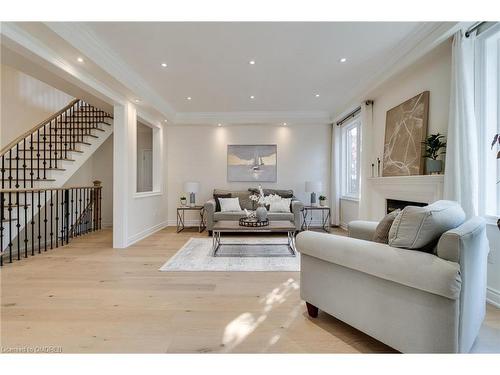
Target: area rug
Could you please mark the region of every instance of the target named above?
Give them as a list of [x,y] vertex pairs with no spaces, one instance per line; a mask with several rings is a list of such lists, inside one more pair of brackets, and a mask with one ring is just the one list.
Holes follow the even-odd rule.
[[267,238],[259,239],[252,238],[251,240],[239,238],[230,238],[228,242],[235,243],[262,243],[262,246],[232,246],[228,245],[220,247],[217,258],[212,256],[212,238],[191,238],[179,251],[160,268],[160,271],[271,271],[278,271],[287,272],[300,270],[300,255],[297,253],[296,257],[291,257],[286,245],[280,246],[267,246],[264,244],[275,243],[283,244],[286,239],[271,239]]

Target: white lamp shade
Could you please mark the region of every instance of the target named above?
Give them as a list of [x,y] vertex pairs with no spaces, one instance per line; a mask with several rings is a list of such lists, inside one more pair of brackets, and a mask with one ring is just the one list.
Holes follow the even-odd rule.
[[184,191],[188,193],[196,193],[198,192],[200,187],[200,183],[198,182],[185,182],[184,185]]
[[305,186],[305,191],[308,192],[321,192],[322,190],[322,182],[318,181],[306,181]]

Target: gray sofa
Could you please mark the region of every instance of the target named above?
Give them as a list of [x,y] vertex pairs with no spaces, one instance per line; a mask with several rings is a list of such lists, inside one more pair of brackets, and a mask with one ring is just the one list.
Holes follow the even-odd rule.
[[[264,189],[264,195],[277,194],[284,197],[292,197],[291,209],[291,213],[268,212],[268,216],[269,220],[292,221],[299,232],[301,225],[301,212],[304,206],[304,204],[293,196],[293,190],[288,190]],[[216,199],[210,199],[204,204],[205,212],[206,224],[209,235],[211,235],[214,224],[218,221],[225,220],[238,220],[243,217],[245,217],[245,211],[233,212],[216,212]],[[231,194],[232,198],[238,197],[242,209],[255,210],[255,203],[250,199],[250,195],[255,194],[255,189],[251,189],[239,191],[216,189],[213,191],[214,196],[217,195]]]
[[487,255],[489,248],[485,232],[485,224],[483,218],[475,217],[442,234],[433,253],[392,247],[386,244],[371,242],[377,222],[356,221],[349,224],[349,237],[309,232],[298,234],[297,247],[301,254],[301,297],[306,302],[310,316],[317,317],[318,308],[398,350],[407,353],[460,353],[469,352],[478,333],[485,315]]

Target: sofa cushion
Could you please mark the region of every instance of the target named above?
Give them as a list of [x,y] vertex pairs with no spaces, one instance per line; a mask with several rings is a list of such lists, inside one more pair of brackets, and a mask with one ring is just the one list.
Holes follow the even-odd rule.
[[282,199],[278,201],[274,201],[270,203],[269,211],[272,212],[280,212],[287,213],[291,212],[291,198],[282,198]]
[[385,244],[378,243],[341,236],[306,231],[300,233],[297,237],[297,248],[302,255],[310,256],[354,270],[420,290],[455,300],[459,298],[462,284],[459,264],[442,259],[432,254],[391,247]]
[[274,220],[279,221],[294,221],[294,217],[293,213],[273,212],[268,212],[268,219],[272,221]]
[[380,243],[388,244],[388,238],[390,229],[395,219],[401,211],[400,209],[396,209],[385,216],[379,223],[376,228],[373,236],[372,241]]
[[214,192],[213,197],[216,203],[215,211],[218,212],[222,211],[221,210],[221,208],[219,198],[231,198],[231,193],[225,193],[215,194]]
[[450,201],[442,200],[427,206],[423,207],[408,206],[404,208],[394,221],[389,232],[389,246],[410,249],[421,249],[429,246],[436,242],[443,233],[460,225],[465,221],[465,213],[458,203]]
[[[241,218],[246,217],[244,210],[239,212],[215,212],[213,216],[214,221],[229,220],[238,220]],[[269,220],[284,221],[293,221],[294,217],[293,213],[289,213],[269,212],[268,217]]]
[[239,211],[241,212],[215,212],[213,216],[214,220],[214,221],[231,220],[238,220],[241,218],[246,217],[246,215],[244,211]]

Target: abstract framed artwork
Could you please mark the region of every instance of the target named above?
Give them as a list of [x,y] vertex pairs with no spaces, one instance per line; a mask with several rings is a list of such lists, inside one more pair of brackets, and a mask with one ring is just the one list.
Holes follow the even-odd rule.
[[227,178],[228,182],[277,182],[277,145],[227,145]]
[[425,139],[427,134],[429,107],[429,91],[425,91],[397,106],[387,111],[386,120],[382,176],[399,176],[420,175],[424,173],[424,160],[422,156],[422,143]]

